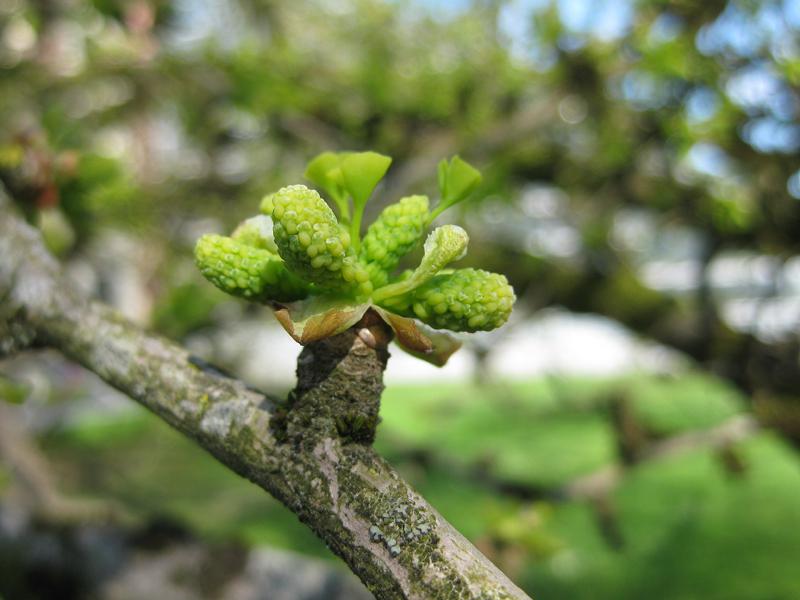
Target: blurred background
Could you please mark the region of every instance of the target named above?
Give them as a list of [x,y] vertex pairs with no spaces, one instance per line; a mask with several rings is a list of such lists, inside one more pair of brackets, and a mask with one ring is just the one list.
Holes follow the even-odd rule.
[[[280,330],[268,310],[226,297],[203,280],[192,263],[192,243],[204,232],[226,232],[256,211],[263,194],[301,180],[306,161],[323,150],[373,149],[395,158],[369,212],[412,192],[434,195],[436,163],[457,152],[485,173],[480,193],[447,214],[470,232],[472,246],[463,264],[505,272],[519,296],[510,324],[491,334],[470,336],[445,369],[437,369],[393,349],[376,446],[431,503],[527,592],[540,599],[800,599],[800,3],[796,0],[290,0],[4,0],[0,5],[0,181],[79,286],[131,317],[274,395],[291,390],[298,347]],[[0,362],[0,430],[0,596],[4,598],[367,598],[340,562],[288,511],[125,398],[55,354],[39,353]]]

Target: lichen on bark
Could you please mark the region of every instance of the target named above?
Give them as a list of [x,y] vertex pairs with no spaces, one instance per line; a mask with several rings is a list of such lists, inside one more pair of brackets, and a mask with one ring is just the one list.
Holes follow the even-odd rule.
[[339,437],[345,442],[372,443],[379,420],[380,399],[383,389],[383,375],[389,356],[387,345],[391,338],[391,329],[370,309],[355,326],[340,334],[315,342],[304,347],[298,359],[297,374],[298,385],[289,396],[283,421],[284,438],[308,449],[315,446],[318,439],[328,437]]

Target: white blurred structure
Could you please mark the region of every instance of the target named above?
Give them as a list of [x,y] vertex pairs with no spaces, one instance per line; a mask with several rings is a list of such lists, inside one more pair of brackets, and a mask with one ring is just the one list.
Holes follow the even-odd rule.
[[[617,323],[599,316],[577,315],[562,311],[546,311],[528,321],[510,325],[504,336],[493,336],[488,362],[489,371],[493,376],[505,379],[527,379],[544,375],[615,375],[636,371],[661,372],[673,370],[681,365],[679,355],[655,344],[643,342]],[[204,355],[212,346],[223,364],[236,365],[237,373],[247,381],[265,389],[288,388],[294,384],[296,360],[301,348],[276,324],[258,320],[242,321],[233,328],[220,333],[212,340],[190,342],[192,350]],[[409,382],[468,381],[472,379],[475,367],[475,358],[469,347],[471,336],[465,336],[465,347],[453,355],[445,367],[438,368],[407,354],[394,345],[390,347],[391,355],[385,377],[387,385]]]

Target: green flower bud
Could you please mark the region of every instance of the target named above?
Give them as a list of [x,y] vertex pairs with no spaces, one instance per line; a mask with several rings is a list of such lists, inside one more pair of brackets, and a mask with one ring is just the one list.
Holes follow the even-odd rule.
[[207,234],[200,238],[195,247],[195,261],[203,276],[220,289],[229,294],[255,301],[271,301],[288,302],[304,298],[308,293],[308,286],[300,279],[288,271],[280,258],[267,250],[251,246],[226,236]]
[[274,225],[273,232],[279,253],[291,271],[310,283],[332,290],[350,290],[365,295],[371,294],[373,288],[366,268],[359,262],[351,245],[350,235],[338,223],[332,211],[317,192],[302,185],[293,185],[281,189],[261,205],[263,210],[270,210]]
[[367,265],[371,280],[376,288],[388,283],[389,275],[397,266],[401,258],[419,244],[424,233],[429,214],[428,209],[429,204],[427,196],[415,195],[403,198],[398,202],[387,206],[370,226],[362,242],[360,253],[360,260]]
[[405,316],[417,318],[434,328],[468,332],[492,330],[504,324],[510,315],[515,295],[505,276],[481,270],[468,268],[438,274],[419,287],[403,295],[387,298],[381,305],[392,311]]
[[273,226],[271,218],[264,215],[259,215],[250,218],[242,222],[233,233],[231,237],[236,240],[246,245],[267,250],[274,254],[278,253],[277,245],[275,243],[273,233]]

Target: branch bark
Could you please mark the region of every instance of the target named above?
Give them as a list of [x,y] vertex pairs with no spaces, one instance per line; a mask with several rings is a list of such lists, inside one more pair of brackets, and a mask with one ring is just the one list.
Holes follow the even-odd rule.
[[382,377],[388,355],[367,324],[304,350],[298,365],[299,386],[286,403],[278,402],[195,361],[183,347],[144,331],[104,304],[87,299],[63,276],[56,260],[46,251],[37,232],[15,215],[6,196],[0,195],[0,356],[30,346],[50,346],[75,360],[197,442],[228,467],[257,484],[287,506],[340,556],[378,598],[434,598],[489,599],[528,597],[482,555],[397,474],[369,445],[376,425]]

